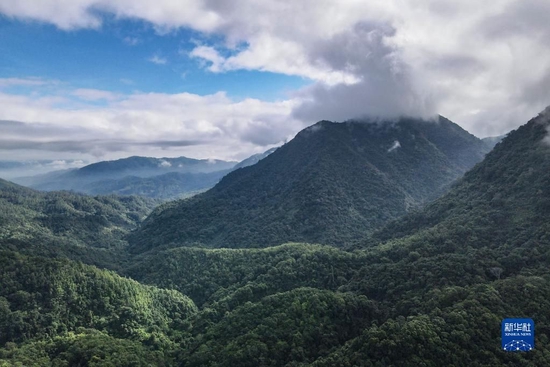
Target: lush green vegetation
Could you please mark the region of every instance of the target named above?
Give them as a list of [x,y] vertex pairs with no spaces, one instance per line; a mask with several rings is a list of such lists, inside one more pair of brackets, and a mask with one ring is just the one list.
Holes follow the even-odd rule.
[[[199,247],[160,248],[127,257],[119,266],[119,273],[134,280],[72,260],[23,255],[16,250],[0,252],[0,366],[110,366],[171,365],[188,366],[318,366],[550,366],[550,204],[550,145],[546,142],[548,118],[543,115],[514,131],[445,195],[422,210],[392,223],[346,250],[330,246],[296,243],[264,248],[214,249]],[[536,324],[536,347],[529,353],[508,353],[500,349],[500,321],[507,317],[532,317]],[[155,214],[148,225],[164,215],[177,215],[176,211]],[[8,191],[14,188],[5,182]]]
[[231,170],[224,170],[208,173],[185,173],[173,172],[151,177],[146,177],[128,176],[118,179],[113,179],[95,182],[84,185],[83,189],[86,193],[94,195],[114,194],[119,195],[135,195],[165,200],[179,199],[192,196],[208,189],[215,185],[226,174]]
[[[300,132],[294,139],[254,166],[237,170],[227,175],[213,189],[189,199],[160,206],[146,221],[141,230],[130,238],[134,252],[142,252],[157,246],[258,247],[276,245],[290,241],[319,243],[342,246],[363,238],[366,234],[390,220],[401,216],[443,192],[449,184],[482,159],[488,147],[481,141],[446,119],[440,118],[437,123],[412,120],[384,124],[360,122],[334,123],[323,121]],[[398,141],[399,147],[392,148]]]
[[172,366],[176,362],[162,351],[151,348],[137,341],[115,338],[105,333],[87,329],[80,329],[76,332],[70,332],[63,336],[56,336],[50,339],[36,340],[19,345],[12,343],[7,343],[5,348],[0,350],[0,367],[61,367],[84,366],[94,367],[107,366],[132,367]]
[[273,149],[254,155],[240,162],[213,160],[197,160],[184,157],[169,158],[132,157],[111,161],[103,161],[88,165],[79,169],[56,171],[34,176],[17,178],[16,182],[22,185],[36,189],[49,191],[56,190],[70,190],[91,195],[136,195],[163,200],[170,200],[189,197],[213,187],[223,176],[235,169],[248,166],[256,163],[271,153]]
[[350,281],[367,259],[362,253],[350,253],[338,250],[333,247],[303,244],[288,244],[266,249],[217,249],[179,248],[148,255],[134,260],[134,264],[126,270],[126,274],[142,282],[179,290],[193,299],[198,306],[206,306],[218,300],[225,300],[236,292],[236,299],[240,302],[259,300],[263,296],[291,290],[297,287],[311,287],[334,290]]
[[82,327],[93,327],[120,337],[133,337],[143,340],[150,338],[156,329],[167,331],[170,325],[180,323],[197,310],[194,303],[189,299],[176,291],[162,290],[152,287],[144,286],[132,280],[123,278],[111,272],[64,259],[49,259],[38,257],[31,257],[9,252],[2,252],[0,258],[0,304],[1,312],[0,323],[1,327],[0,344],[7,342],[17,342],[37,337],[52,336]]
[[41,193],[0,179],[0,249],[23,252],[34,255],[42,255],[50,257],[64,256],[104,267],[115,267],[120,260],[120,251],[128,245],[124,237],[139,224],[158,202],[146,198],[106,196],[92,197],[66,192]]
[[[38,257],[30,257],[6,251],[0,253],[0,344],[5,348],[0,354],[0,358],[16,359],[25,365],[29,354],[36,353],[36,365],[47,365],[37,361],[58,359],[67,360],[68,364],[53,364],[58,365],[74,365],[74,358],[84,359],[98,357],[96,365],[105,358],[116,360],[129,357],[107,355],[109,350],[118,350],[122,353],[140,353],[149,356],[149,350],[164,350],[168,353],[175,348],[175,341],[182,338],[177,330],[182,330],[190,316],[198,312],[195,303],[175,290],[162,290],[155,287],[144,286],[132,280],[123,278],[111,272],[65,259],[49,259]],[[94,329],[89,332],[82,333],[82,328]],[[14,343],[24,343],[19,349]],[[111,345],[108,349],[103,349],[101,345]],[[171,356],[165,355],[164,360],[170,360]],[[132,357],[134,361],[139,354]]]

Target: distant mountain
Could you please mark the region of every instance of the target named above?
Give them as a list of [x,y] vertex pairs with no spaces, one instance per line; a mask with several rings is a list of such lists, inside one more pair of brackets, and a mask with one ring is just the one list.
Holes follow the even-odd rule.
[[43,175],[14,179],[17,183],[41,190],[78,190],[84,185],[100,181],[121,179],[128,176],[141,177],[151,177],[173,172],[192,174],[193,173],[210,173],[229,170],[238,162],[205,159],[200,160],[183,157],[175,158],[162,158],[140,157],[132,157],[110,161],[103,161],[88,165],[78,169],[52,172]]
[[482,140],[490,150],[491,149],[506,137],[506,134],[503,135],[483,138]]
[[208,159],[197,160],[185,157],[171,158],[157,158],[133,156],[132,157],[111,161],[104,161],[88,165],[76,171],[74,175],[77,177],[84,177],[89,176],[107,178],[121,178],[130,175],[141,177],[150,177],[169,172],[192,173],[209,173],[229,169],[233,167],[237,162]]
[[271,154],[279,148],[272,148],[262,153],[255,154],[243,160],[233,167],[233,170],[250,166],[255,164],[266,157]]
[[0,178],[12,180],[18,177],[35,176],[54,171],[61,171],[84,166],[86,164],[81,160],[74,160],[68,159],[66,160],[23,160],[19,161],[7,160],[0,160]]
[[322,121],[302,131],[292,140],[253,166],[237,170],[227,175],[211,190],[189,199],[159,207],[131,237],[132,249],[138,252],[162,245],[183,246],[198,244],[213,247],[263,247],[292,241],[326,243],[339,246],[358,239],[390,220],[398,217],[438,196],[457,178],[483,158],[488,149],[483,142],[447,119],[442,117],[433,122],[410,119],[384,123],[353,121],[342,123]]
[[170,199],[179,198],[192,195],[203,191],[215,185],[229,170],[224,170],[207,173],[185,173],[173,172],[145,178],[133,176],[128,176],[118,179],[104,180],[84,185],[80,190],[93,195],[102,194],[129,195],[136,195],[162,199]]
[[105,161],[96,163],[77,169],[50,172],[45,174],[14,179],[19,184],[43,191],[69,190],[94,195],[105,195],[109,194],[124,195],[137,195],[166,200],[186,197],[207,190],[216,184],[221,178],[234,169],[251,165],[270,154],[271,150],[264,153],[255,155],[240,162],[213,160],[197,160],[184,157],[169,158],[132,157],[111,161]]

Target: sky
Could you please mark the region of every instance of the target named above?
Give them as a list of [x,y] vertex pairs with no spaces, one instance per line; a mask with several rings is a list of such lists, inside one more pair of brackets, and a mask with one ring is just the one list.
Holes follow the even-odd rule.
[[430,119],[440,113],[479,137],[502,135],[528,121],[550,104],[550,21],[550,0],[494,0],[488,3],[477,0],[275,0],[155,0],[0,0],[0,160],[45,162],[55,168],[72,167],[91,162],[137,155],[163,157],[181,156],[238,160],[286,142],[302,129],[320,120],[344,121],[353,118],[374,117],[390,120],[404,116]]

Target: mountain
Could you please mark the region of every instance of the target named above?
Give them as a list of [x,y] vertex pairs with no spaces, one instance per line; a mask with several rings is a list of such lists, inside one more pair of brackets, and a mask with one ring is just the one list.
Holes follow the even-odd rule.
[[265,158],[272,153],[278,149],[279,148],[272,148],[262,153],[255,154],[245,159],[237,164],[233,167],[233,170],[246,167],[253,165],[257,163],[261,160]]
[[[191,323],[189,344],[179,357],[185,366],[255,366],[260,365],[343,366],[545,366],[550,364],[547,330],[550,323],[550,110],[511,133],[444,195],[417,212],[406,215],[373,234],[353,251],[298,243],[259,249],[233,249],[175,248],[141,254],[125,272],[142,282],[175,288],[189,295],[201,309]],[[527,317],[536,320],[535,348],[527,353],[504,352],[500,345],[501,320],[510,317]]]
[[440,117],[434,122],[409,119],[383,123],[353,121],[342,123],[322,121],[302,131],[292,140],[253,166],[237,170],[227,175],[211,190],[189,199],[159,207],[131,237],[132,249],[138,253],[160,245],[185,246],[197,244],[213,247],[249,247],[274,245],[290,241],[325,243],[340,246],[356,240],[383,224],[425,204],[446,190],[449,184],[482,159],[488,148],[483,142],[447,119]]
[[[545,219],[550,211],[550,177],[548,173],[550,169],[550,141],[548,137],[548,124],[550,109],[546,111],[511,133],[494,148],[481,164],[469,171],[455,186],[451,192],[429,205],[422,211],[409,216],[386,227],[372,236],[371,244],[416,233],[426,228],[434,228],[439,226],[454,228],[454,231],[468,233],[462,240],[468,243],[475,240],[477,230],[486,234],[484,240],[490,241],[499,246],[510,242],[519,232],[523,233],[527,227],[533,230],[544,230],[546,223]],[[537,238],[536,232],[526,237]],[[491,228],[490,233],[484,229]]]
[[84,185],[79,191],[82,191],[92,195],[110,194],[121,195],[135,195],[167,200],[190,196],[203,191],[215,185],[230,170],[225,170],[207,173],[185,173],[173,172],[145,178],[133,176],[128,176],[118,179],[103,180]]
[[128,158],[120,159],[112,161],[104,161],[88,165],[77,170],[74,174],[75,177],[92,177],[95,181],[98,176],[104,178],[121,178],[130,174],[134,176],[143,177],[149,177],[168,172],[193,173],[206,173],[229,169],[233,167],[236,163],[221,160],[207,159],[198,160],[185,157],[171,158],[157,158],[133,156]]
[[124,238],[130,230],[135,229],[140,222],[153,208],[158,202],[147,198],[106,196],[91,197],[67,192],[55,192],[43,193],[0,179],[0,250],[4,249],[45,256],[65,256],[101,266],[109,266],[114,263],[112,250],[119,250],[127,246]]
[[492,149],[492,148],[506,137],[506,134],[503,135],[491,137],[488,137],[481,139],[484,144],[489,148],[487,149]]
[[[65,232],[65,239],[75,241],[88,252],[96,248],[81,235],[86,229],[87,218],[101,211],[100,203],[84,205],[76,198],[85,196],[63,193],[40,193],[0,180],[0,192],[4,192],[0,233],[10,233],[34,246],[0,249],[0,366],[149,366],[298,366],[302,367],[397,366],[550,366],[548,331],[550,323],[550,109],[508,135],[480,162],[438,199],[373,232],[350,251],[330,246],[299,243],[248,249],[182,247],[163,249],[126,257],[118,268],[120,275],[67,259],[33,255],[45,239],[30,232],[46,208],[70,217],[79,230]],[[503,352],[500,343],[501,320],[511,317],[529,317],[535,321],[535,349],[525,353]],[[64,195],[61,206],[45,205],[51,194]],[[115,206],[116,200],[107,206],[124,219],[125,205]],[[111,232],[96,228],[98,242]],[[63,245],[61,234],[49,246]],[[260,163],[273,159],[282,147]]]
[[[367,252],[380,254],[357,277],[362,279],[349,289],[373,299],[382,299],[402,316],[366,330],[362,335],[315,362],[314,366],[346,366],[378,361],[394,365],[463,365],[474,366],[521,365],[541,366],[550,364],[546,346],[546,328],[550,321],[550,263],[548,255],[550,251],[550,108],[511,133],[488,154],[484,161],[469,171],[451,191],[416,214],[404,217],[375,234],[366,244]],[[500,322],[507,317],[532,317],[538,326],[534,350],[528,353],[511,353],[500,351]]]
[[165,200],[175,199],[193,195],[206,190],[214,186],[223,176],[236,169],[246,167],[255,164],[273,152],[275,148],[262,153],[256,154],[240,162],[231,168],[212,172],[200,172],[190,173],[172,172],[154,176],[148,177],[126,176],[122,178],[105,180],[89,183],[81,187],[79,191],[94,195],[103,194],[130,195],[136,195],[143,196]]
[[98,162],[78,169],[55,171],[34,176],[17,178],[13,180],[22,185],[44,191],[69,190],[94,195],[136,195],[165,200],[175,199],[190,196],[208,189],[215,185],[220,179],[232,170],[254,164],[270,154],[272,150],[263,153],[254,155],[238,163],[218,160],[197,160],[184,157],[172,158],[131,157],[119,160]]
[[20,178],[15,180],[17,183],[41,190],[78,190],[82,187],[100,181],[121,179],[130,176],[146,178],[173,172],[190,174],[201,173],[210,173],[229,170],[238,162],[232,162],[217,160],[200,160],[183,157],[175,158],[161,158],[141,157],[135,156],[111,161],[103,161],[88,165],[78,169],[52,172],[43,175]]

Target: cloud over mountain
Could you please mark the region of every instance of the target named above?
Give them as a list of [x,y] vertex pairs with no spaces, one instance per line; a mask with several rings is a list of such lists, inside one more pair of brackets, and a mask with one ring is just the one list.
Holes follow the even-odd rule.
[[[43,0],[39,5],[33,0],[8,1],[0,3],[0,12],[9,17],[51,23],[63,30],[87,28],[101,29],[105,13],[118,19],[140,20],[150,24],[162,35],[184,28],[196,31],[200,38],[187,55],[201,63],[206,70],[213,73],[253,70],[298,76],[311,80],[311,85],[293,93],[289,100],[278,104],[247,100],[235,102],[219,95],[201,96],[198,111],[193,113],[194,130],[203,134],[226,134],[254,145],[268,144],[300,130],[304,124],[321,119],[343,120],[363,116],[397,117],[402,115],[427,117],[440,113],[456,121],[468,130],[480,136],[503,134],[542,109],[550,102],[550,50],[547,46],[550,28],[545,16],[550,10],[550,4],[544,0],[496,0],[489,5],[473,0],[450,1],[420,0],[409,2],[382,0],[360,2],[349,0],[262,1],[242,0],[231,2],[215,0],[161,0],[153,2],[142,0],[76,0],[69,2],[58,0]],[[132,132],[141,124],[159,126],[163,134],[177,126],[174,134],[181,133],[180,126],[171,120],[182,120],[183,114],[174,118],[175,102],[191,96],[149,94],[143,93],[92,111],[97,124],[113,131],[123,126]],[[223,107],[200,107],[204,101],[227,99]],[[138,115],[140,107],[123,109],[139,101],[146,106],[161,105]],[[258,106],[268,109],[259,118]],[[195,133],[186,139],[196,140]],[[190,123],[182,122],[183,130]],[[7,120],[18,117],[1,116]],[[121,121],[132,118],[130,124]]]

